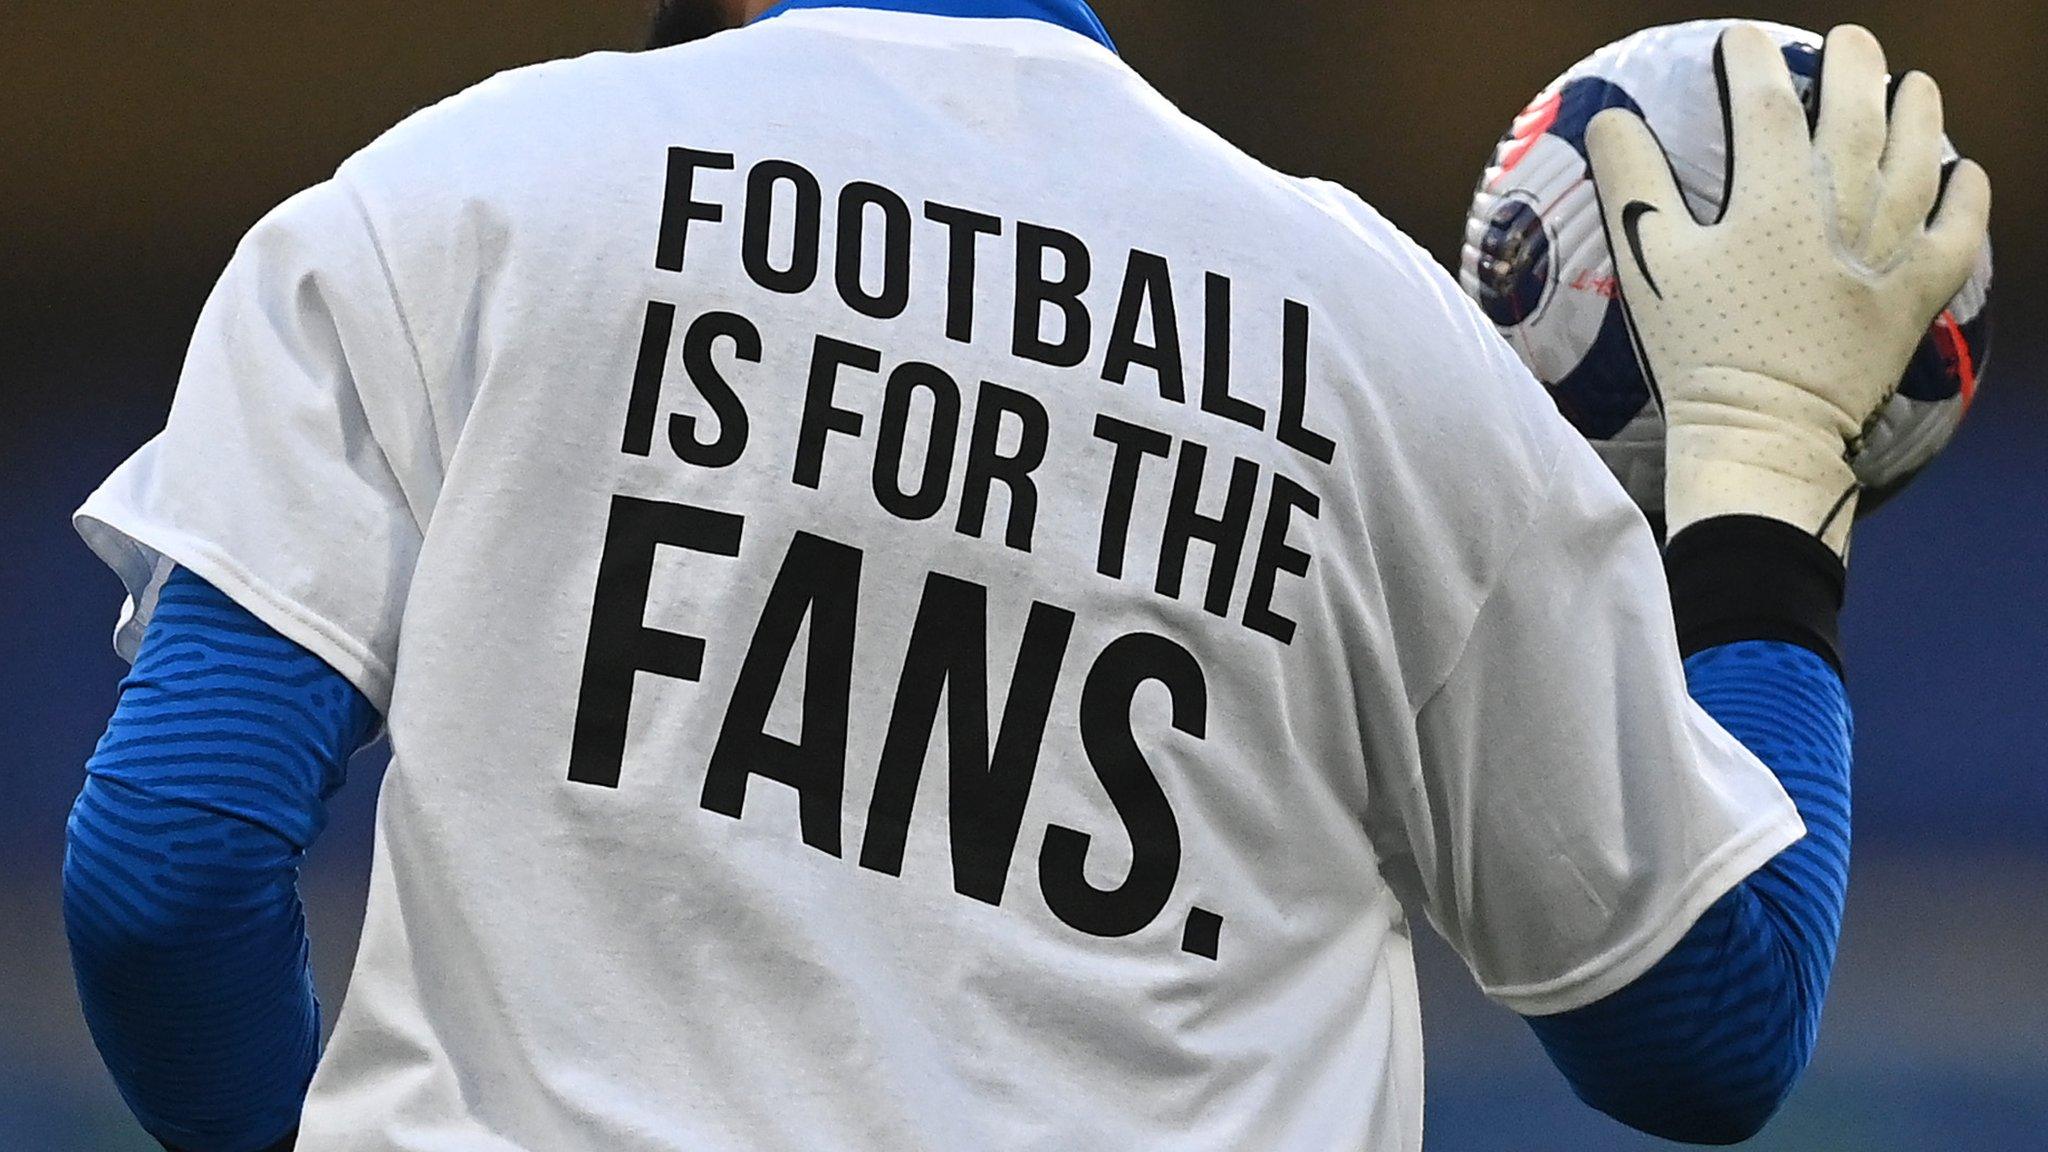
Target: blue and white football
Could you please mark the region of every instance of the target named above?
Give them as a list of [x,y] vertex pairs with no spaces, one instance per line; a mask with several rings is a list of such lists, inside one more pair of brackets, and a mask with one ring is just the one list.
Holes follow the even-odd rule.
[[[1712,66],[1714,47],[1731,20],[1710,20],[1651,28],[1601,49],[1560,76],[1524,110],[1498,145],[1476,191],[1465,234],[1459,280],[1552,394],[1564,416],[1589,439],[1640,506],[1655,515],[1663,505],[1663,427],[1630,344],[1585,151],[1585,128],[1596,113],[1613,106],[1642,114],[1666,147],[1688,203],[1702,221],[1718,217],[1725,183],[1726,132]],[[1899,386],[1851,461],[1867,491],[1859,510],[1867,513],[1906,484],[1948,443],[1973,398],[1989,352],[1992,260],[1989,242],[1968,282],[1930,328]],[[1810,108],[1818,71],[1821,37],[1797,28],[1763,23],[1781,45]]]

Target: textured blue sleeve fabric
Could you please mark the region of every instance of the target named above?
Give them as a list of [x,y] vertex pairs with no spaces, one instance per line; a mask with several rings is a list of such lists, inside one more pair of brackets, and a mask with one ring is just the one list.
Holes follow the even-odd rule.
[[348,757],[374,732],[377,715],[361,693],[314,655],[274,632],[209,584],[181,569],[171,575],[70,816],[64,869],[64,910],[76,979],[87,1025],[122,1095],[145,1128],[168,1147],[200,1152],[251,1152],[289,1141],[319,1049],[319,1010],[311,982],[307,935],[296,883],[302,855],[324,824],[326,799],[341,785]]
[[1850,710],[1840,677],[1826,660],[1803,647],[1775,641],[1746,641],[1704,650],[1685,662],[1690,690],[1702,707],[1775,772],[1806,822],[1807,835],[1720,899],[1660,963],[1627,987],[1585,1008],[1528,1022],[1581,1100],[1637,1129],[1674,1140],[1710,1144],[1737,1143],[1758,1131],[1787,1096],[1812,1054],[1837,947],[1846,893],[1850,846]]

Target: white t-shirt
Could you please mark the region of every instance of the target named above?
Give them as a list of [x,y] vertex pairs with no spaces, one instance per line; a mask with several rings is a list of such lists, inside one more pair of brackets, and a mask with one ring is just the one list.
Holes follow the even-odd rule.
[[183,564],[334,665],[386,711],[395,755],[383,788],[367,921],[349,995],[305,1108],[301,1152],[1412,1149],[1420,1145],[1421,1052],[1410,917],[1427,914],[1496,999],[1526,1014],[1583,1006],[1642,973],[1723,892],[1801,834],[1776,780],[1687,698],[1655,544],[1618,486],[1451,281],[1400,233],[1342,189],[1275,174],[1184,117],[1104,48],[1048,23],[808,10],[671,51],[562,61],[506,74],[411,118],[252,230],[202,315],[167,429],[105,482],[77,519],[133,598],[117,642],[131,653],[169,567]]

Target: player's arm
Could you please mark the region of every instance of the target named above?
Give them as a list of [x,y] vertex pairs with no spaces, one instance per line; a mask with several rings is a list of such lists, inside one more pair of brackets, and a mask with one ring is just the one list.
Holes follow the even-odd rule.
[[1698,227],[1677,195],[1661,151],[1639,122],[1611,115],[1595,126],[1591,144],[1620,270],[1640,355],[1658,383],[1670,430],[1667,495],[1674,533],[1666,561],[1692,696],[1775,772],[1806,824],[1807,835],[1727,893],[1654,967],[1622,989],[1589,1005],[1529,1022],[1582,1099],[1629,1124],[1674,1139],[1726,1144],[1753,1135],[1784,1099],[1811,1056],[1839,935],[1849,859],[1850,718],[1834,638],[1857,488],[1845,451],[1897,384],[1919,327],[1955,291],[1982,239],[1989,194],[1980,170],[1955,168],[1943,197],[1940,99],[1931,81],[1916,73],[1898,84],[1888,109],[1884,57],[1869,33],[1845,27],[1828,38],[1819,117],[1811,136],[1777,50],[1760,31],[1731,31],[1716,60],[1733,135],[1730,208],[1719,226]]
[[305,922],[296,886],[300,861],[324,823],[325,802],[341,784],[348,757],[375,731],[376,713],[362,694],[318,657],[274,632],[211,585],[181,568],[169,577],[68,823],[63,906],[83,1014],[118,1088],[147,1131],[179,1152],[252,1152],[288,1148],[319,1049],[320,1015],[311,980]]
[[[1846,864],[1848,713],[1830,653],[1855,487],[1845,450],[1897,382],[1920,331],[1964,278],[1982,243],[1988,199],[1981,170],[1962,164],[1942,183],[1938,94],[1923,77],[1902,81],[1887,112],[1883,64],[1867,34],[1839,32],[1830,45],[1818,132],[1811,134],[1776,47],[1749,28],[1728,36],[1725,63],[1735,134],[1732,197],[1719,225],[1696,225],[1677,192],[1662,152],[1641,123],[1611,112],[1593,126],[1594,157],[1628,306],[1669,423],[1670,577],[1638,514],[1583,444],[1560,451],[1539,510],[1497,575],[1448,675],[1416,711],[1421,778],[1380,780],[1381,808],[1400,810],[1383,848],[1382,871],[1429,914],[1491,995],[1538,1024],[1582,1095],[1631,1123],[1682,1139],[1734,1140],[1761,1125],[1805,1062],[1832,958]],[[1682,666],[1672,636],[1682,636],[1692,659]]]
[[[1714,643],[1682,663],[1674,634],[1692,644],[1715,631],[1676,619],[1662,559],[1640,515],[1591,449],[1567,443],[1542,510],[1504,566],[1448,678],[1416,715],[1422,774],[1417,784],[1381,783],[1388,803],[1403,805],[1404,856],[1383,860],[1382,870],[1458,950],[1490,996],[1528,1019],[1575,1090],[1595,1108],[1665,1139],[1725,1143],[1752,1135],[1783,1099],[1806,1062],[1833,953],[1846,868],[1847,708],[1835,670],[1815,649],[1776,639]],[[1753,605],[1755,621],[1823,623],[1832,616],[1795,616]],[[1769,637],[1791,629],[1765,626],[1750,634]]]
[[1689,690],[1706,712],[1770,768],[1798,809],[1807,834],[1719,899],[1659,962],[1624,988],[1582,1008],[1527,1021],[1577,1095],[1597,1109],[1642,1131],[1673,1140],[1712,1144],[1738,1143],[1759,1131],[1790,1093],[1812,1056],[1839,939],[1849,869],[1851,717],[1833,637],[1842,584],[1840,562],[1814,539],[1777,522],[1724,518],[1682,535],[1667,555]]
[[438,484],[431,423],[417,415],[426,393],[385,252],[354,189],[334,180],[290,198],[244,237],[200,314],[166,427],[99,487],[75,516],[80,534],[123,580],[129,598],[114,646],[134,664],[69,823],[65,907],[83,1009],[115,1082],[150,1132],[185,1152],[247,1152],[271,1146],[295,1126],[317,1049],[318,1028],[295,880],[298,861],[322,823],[323,802],[389,695],[411,575]]

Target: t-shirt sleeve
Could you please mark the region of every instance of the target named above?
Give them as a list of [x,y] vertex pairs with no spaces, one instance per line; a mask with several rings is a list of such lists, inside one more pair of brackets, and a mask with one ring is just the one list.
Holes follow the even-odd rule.
[[278,632],[318,655],[384,710],[389,703],[403,608],[435,492],[417,449],[395,454],[388,448],[432,441],[420,422],[425,387],[383,260],[359,204],[345,185],[329,181],[292,198],[264,218],[243,240],[200,314],[166,427],[112,474],[74,515],[84,541],[123,579],[128,597],[115,637],[116,650],[132,661],[164,580],[177,565],[197,573]]
[[1489,995],[1524,1015],[1550,1014],[1590,1004],[1627,984],[1661,958],[1716,899],[1804,833],[1798,814],[1771,772],[1688,696],[1659,553],[1639,514],[1590,452],[1572,443],[1557,457],[1542,504],[1494,581],[1448,677],[1416,714],[1421,775],[1402,802],[1401,883],[1465,960]]

